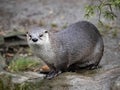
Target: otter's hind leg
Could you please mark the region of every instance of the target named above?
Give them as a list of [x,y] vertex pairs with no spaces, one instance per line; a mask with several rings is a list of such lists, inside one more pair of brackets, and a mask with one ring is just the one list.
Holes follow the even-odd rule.
[[82,60],[86,62],[84,62],[79,64],[81,70],[82,69],[96,69],[100,67],[99,64],[103,55],[104,47],[103,42],[99,41],[93,51],[93,54],[92,52],[90,56],[89,54],[89,56],[84,59],[86,60]]
[[71,65],[67,68],[68,73],[69,72],[76,72],[74,71],[79,70],[79,66],[77,64],[73,64]]
[[45,79],[51,79],[55,77],[61,73],[60,71],[51,70],[45,77]]
[[89,62],[93,62],[89,65],[89,69],[95,69],[100,67],[99,64],[103,55],[104,47],[103,42],[100,41],[99,44],[98,42],[94,50],[94,51],[90,57],[90,59],[91,61]]

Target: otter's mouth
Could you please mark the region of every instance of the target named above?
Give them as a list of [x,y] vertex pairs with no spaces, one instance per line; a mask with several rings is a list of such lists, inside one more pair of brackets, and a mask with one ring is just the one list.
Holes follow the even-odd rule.
[[37,46],[40,45],[36,42],[33,42],[29,44],[33,46]]

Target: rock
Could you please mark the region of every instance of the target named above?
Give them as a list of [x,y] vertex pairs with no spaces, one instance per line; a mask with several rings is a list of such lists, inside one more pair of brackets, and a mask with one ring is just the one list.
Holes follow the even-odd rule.
[[4,39],[3,35],[0,35],[0,46],[4,44]]
[[1,55],[0,53],[0,72],[3,71],[6,66],[5,60]]
[[112,90],[120,90],[120,75],[115,82],[114,82],[112,86],[111,85]]
[[27,45],[26,37],[25,32],[26,31],[19,29],[21,30],[14,30],[5,32],[4,37],[4,46],[6,47],[15,46],[19,45],[17,46],[22,45]]
[[113,70],[106,71],[99,73],[96,74],[98,75],[93,75],[93,77],[77,76],[79,75],[75,76],[77,75],[73,76],[69,76],[71,75],[67,76],[70,84],[70,90],[80,90],[78,89],[83,90],[110,90],[111,84],[115,79],[116,77],[120,76],[120,68],[115,68],[117,69],[111,69]]
[[1,72],[0,75],[0,90],[38,90],[33,88],[38,88],[36,87],[40,85],[38,85],[40,81],[41,83],[43,79],[43,77],[45,75],[35,73],[33,72],[26,72],[22,74],[14,74],[6,72]]
[[[116,80],[116,78],[120,76],[120,68],[113,68],[113,69],[106,71],[100,71],[92,73],[91,71],[86,71],[88,72],[86,76],[84,73],[73,73],[69,72],[65,73],[62,74],[57,77],[56,77],[51,80],[44,79],[43,80],[44,76],[43,74],[39,74],[34,72],[27,72],[16,74],[14,74],[6,72],[1,72],[0,75],[0,90],[110,90],[111,87],[113,82],[115,82],[112,90],[119,90],[119,79]],[[91,74],[88,74],[89,73]]]

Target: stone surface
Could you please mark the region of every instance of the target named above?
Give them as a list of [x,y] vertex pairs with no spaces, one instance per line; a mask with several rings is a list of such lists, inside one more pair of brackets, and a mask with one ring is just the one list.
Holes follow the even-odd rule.
[[[91,71],[88,71],[89,74],[85,75],[83,75],[80,73],[69,73],[71,72],[64,73],[55,78],[51,80],[48,80],[44,79],[44,76],[45,75],[32,72],[27,72],[16,74],[14,74],[6,72],[1,72],[0,75],[0,90],[21,90],[21,88],[26,90],[110,90],[111,86],[114,86],[112,87],[113,89],[111,90],[119,90],[120,83],[119,81],[119,77],[116,81],[116,78],[120,76],[120,68],[115,68],[117,69],[112,69],[105,72],[106,71],[100,71],[96,73],[91,73]],[[114,82],[114,85],[111,84]]]
[[1,55],[0,53],[0,72],[3,71],[6,66],[5,60]]
[[115,81],[112,86],[111,85],[112,90],[120,90],[120,75]]
[[[37,86],[39,85],[39,82],[42,82],[43,78],[44,75],[35,73],[33,72],[28,72],[20,74],[14,74],[6,72],[1,72],[0,75],[0,90],[37,90]],[[36,89],[33,89],[34,88]]]

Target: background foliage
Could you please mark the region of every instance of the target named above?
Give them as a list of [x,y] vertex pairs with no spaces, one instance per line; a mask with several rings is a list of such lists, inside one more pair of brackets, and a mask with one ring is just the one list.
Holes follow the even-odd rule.
[[90,17],[94,15],[96,13],[98,13],[99,17],[99,22],[101,22],[101,16],[102,16],[106,19],[113,20],[118,17],[117,16],[115,13],[115,10],[120,10],[120,0],[91,0],[91,3],[85,7],[85,11],[86,11],[85,17],[89,18]]

